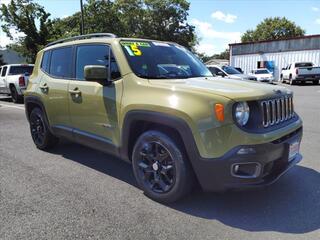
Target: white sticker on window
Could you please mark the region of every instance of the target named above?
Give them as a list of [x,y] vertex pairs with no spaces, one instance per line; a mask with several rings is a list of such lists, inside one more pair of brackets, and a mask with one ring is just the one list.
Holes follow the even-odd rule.
[[154,45],[157,46],[170,47],[170,45],[166,43],[160,42],[153,42]]

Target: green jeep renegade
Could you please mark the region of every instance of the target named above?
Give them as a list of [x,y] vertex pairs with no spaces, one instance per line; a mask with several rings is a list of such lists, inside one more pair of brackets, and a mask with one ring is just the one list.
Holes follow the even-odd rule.
[[124,160],[132,163],[134,174],[139,185],[147,196],[161,202],[172,202],[186,195],[198,181],[204,191],[219,191],[268,185],[274,182],[285,172],[300,161],[299,147],[302,135],[302,121],[294,111],[291,91],[283,87],[247,81],[214,78],[205,66],[187,49],[175,43],[141,39],[118,38],[111,34],[92,34],[62,40],[50,44],[38,54],[34,69],[25,94],[26,114],[30,124],[31,135],[38,149],[47,149],[55,145],[59,138],[66,138],[78,143],[115,155]]

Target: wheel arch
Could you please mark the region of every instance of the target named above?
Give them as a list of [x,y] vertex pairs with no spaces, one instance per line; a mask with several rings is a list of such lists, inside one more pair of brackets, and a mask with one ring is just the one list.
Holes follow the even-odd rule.
[[197,158],[194,157],[200,155],[193,135],[191,129],[185,120],[181,119],[181,118],[164,113],[150,111],[148,110],[132,110],[126,114],[123,122],[123,126],[121,134],[121,143],[120,154],[122,158],[128,161],[131,161],[131,155],[133,148],[135,142],[140,135],[144,132],[148,130],[158,130],[166,133],[170,133],[170,137],[173,137],[174,140],[182,145],[191,163]]

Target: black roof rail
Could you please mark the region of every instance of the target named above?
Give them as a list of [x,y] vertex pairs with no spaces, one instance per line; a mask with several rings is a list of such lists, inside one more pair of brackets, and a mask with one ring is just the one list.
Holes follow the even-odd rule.
[[44,47],[48,47],[57,44],[72,41],[84,39],[94,38],[103,37],[114,38],[118,37],[114,34],[110,33],[92,33],[94,34],[78,35],[80,36],[71,37],[55,41],[48,44]]

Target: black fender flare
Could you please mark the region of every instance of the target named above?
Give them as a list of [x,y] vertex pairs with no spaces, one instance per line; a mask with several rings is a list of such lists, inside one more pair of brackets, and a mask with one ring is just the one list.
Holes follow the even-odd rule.
[[178,117],[163,113],[146,110],[133,110],[126,113],[123,123],[123,126],[121,134],[121,138],[120,143],[121,143],[120,152],[121,157],[126,160],[130,162],[129,150],[130,148],[129,143],[131,128],[136,121],[145,121],[153,124],[157,124],[171,128],[176,130],[180,136],[184,145],[185,150],[192,165],[194,168],[195,161],[200,158],[200,154],[190,127],[186,122],[186,121]]

